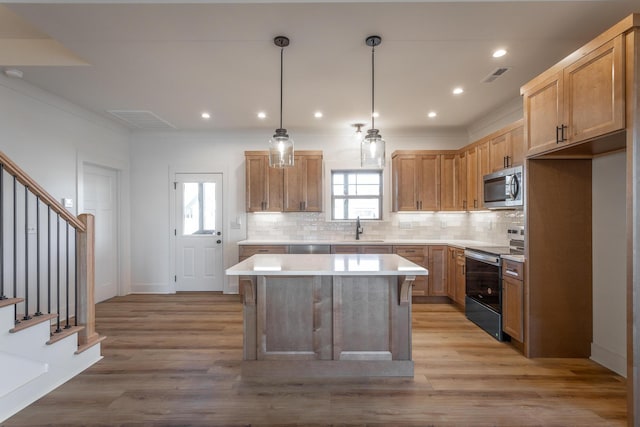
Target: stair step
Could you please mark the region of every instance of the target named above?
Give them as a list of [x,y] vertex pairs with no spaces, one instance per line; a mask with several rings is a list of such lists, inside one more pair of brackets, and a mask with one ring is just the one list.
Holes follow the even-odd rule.
[[75,353],[76,355],[80,354],[103,341],[108,337],[105,336],[98,336],[97,338],[90,341],[83,345],[80,345]]
[[4,299],[0,300],[0,308],[3,307],[17,304],[25,300],[22,298],[7,298],[9,299]]
[[51,339],[46,342],[47,345],[51,345],[63,339],[80,331],[84,329],[84,326],[71,326],[68,328],[62,328],[61,332],[56,333],[52,331]]
[[3,368],[3,375],[0,384],[0,398],[8,394],[19,387],[48,372],[49,367],[47,363],[30,360],[26,358],[11,354],[0,352],[0,363]]
[[[20,323],[16,324],[14,328],[10,329],[9,333],[15,333],[41,323],[52,320],[57,318],[57,314],[43,314],[39,316],[32,316],[32,319],[26,320],[20,320]],[[18,319],[22,319],[23,315],[18,315]]]

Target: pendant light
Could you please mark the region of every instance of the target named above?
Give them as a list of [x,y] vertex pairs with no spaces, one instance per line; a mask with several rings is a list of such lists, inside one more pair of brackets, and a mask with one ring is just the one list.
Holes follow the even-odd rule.
[[372,48],[371,55],[372,71],[371,122],[371,129],[367,130],[367,134],[361,143],[361,166],[365,167],[384,168],[385,162],[385,142],[379,133],[379,130],[375,128],[374,106],[375,82],[374,74],[375,64],[374,60],[375,56],[375,47],[381,44],[381,37],[373,35],[366,38],[366,44]]
[[269,141],[269,166],[275,168],[294,167],[294,140],[287,135],[287,130],[282,127],[283,95],[283,55],[284,47],[289,46],[289,39],[283,36],[279,36],[274,39],[275,45],[281,48],[280,57],[280,125],[273,136]]

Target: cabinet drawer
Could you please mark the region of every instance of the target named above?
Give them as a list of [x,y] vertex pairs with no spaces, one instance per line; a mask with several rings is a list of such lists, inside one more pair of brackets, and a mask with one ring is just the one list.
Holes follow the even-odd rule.
[[523,267],[523,263],[518,262],[506,259],[503,259],[503,263],[502,270],[503,277],[510,277],[510,278],[522,281],[524,276]]
[[406,258],[418,257],[422,257],[426,256],[427,248],[426,246],[395,246],[394,251],[396,254]]
[[366,245],[362,246],[362,253],[365,254],[391,254],[392,252],[392,246],[386,245]]
[[244,245],[239,247],[239,256],[242,258],[246,258],[256,254],[284,254],[288,253],[288,245]]

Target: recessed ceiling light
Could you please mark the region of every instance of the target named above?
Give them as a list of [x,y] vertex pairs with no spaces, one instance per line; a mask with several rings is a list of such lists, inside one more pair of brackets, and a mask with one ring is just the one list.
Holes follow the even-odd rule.
[[434,111],[432,111],[428,113],[428,117],[431,118],[435,118],[437,115],[438,114]]
[[498,58],[503,56],[506,55],[507,51],[504,49],[499,49],[495,51],[494,51],[492,55],[494,58]]
[[257,115],[258,118],[261,119],[265,119],[266,117],[266,113],[264,112],[258,112]]
[[323,117],[323,113],[319,111],[318,111],[314,113],[314,117],[317,118],[321,118]]
[[204,113],[201,113],[201,117],[204,119],[210,119],[210,113],[206,112],[202,112]]
[[379,117],[379,113],[377,112],[373,112],[372,115],[372,117],[377,118]]
[[457,88],[454,88],[452,92],[454,95],[458,95],[463,93],[464,92],[463,88],[459,87],[455,87]]

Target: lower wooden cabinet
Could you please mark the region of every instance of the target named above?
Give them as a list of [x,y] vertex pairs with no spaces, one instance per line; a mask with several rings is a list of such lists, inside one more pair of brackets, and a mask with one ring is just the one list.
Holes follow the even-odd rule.
[[510,260],[504,260],[503,265],[502,289],[503,293],[503,331],[508,334],[511,338],[524,343],[524,293],[523,270],[523,264]]
[[429,283],[428,296],[447,296],[447,246],[440,245],[436,246],[428,246],[428,259]]
[[465,275],[465,263],[464,250],[459,248],[451,247],[447,247],[447,276],[448,280],[446,289],[447,295],[451,300],[464,307],[465,303],[466,288]]
[[[428,269],[429,260],[428,255],[429,253],[428,246],[415,245],[417,246],[394,246],[394,253],[395,253],[419,265]],[[429,296],[429,288],[430,276],[416,276],[412,291],[412,296]],[[428,274],[431,274],[430,269]]]

